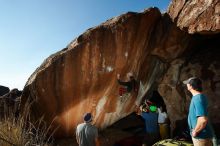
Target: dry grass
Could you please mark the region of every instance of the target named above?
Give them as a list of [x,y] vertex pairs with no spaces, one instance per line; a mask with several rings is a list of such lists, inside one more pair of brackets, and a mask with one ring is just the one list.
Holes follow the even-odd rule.
[[9,118],[2,120],[0,123],[0,145],[5,146],[21,146],[26,144],[26,135],[25,137],[23,130],[23,126],[21,122],[20,124],[20,120],[17,122],[15,122],[15,120],[11,118]]
[[[46,124],[43,120],[43,118],[39,119],[36,123],[27,122],[29,118],[28,119],[29,115],[29,108],[24,108],[27,110],[17,118],[16,119],[13,112],[10,113],[5,115],[0,121],[0,146],[49,146],[50,144],[49,139],[51,139],[53,132],[50,135],[50,127],[46,126]],[[30,105],[27,106],[30,107]]]

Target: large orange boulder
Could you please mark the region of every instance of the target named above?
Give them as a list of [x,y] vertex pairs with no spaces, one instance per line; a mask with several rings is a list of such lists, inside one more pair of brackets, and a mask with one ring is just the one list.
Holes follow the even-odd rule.
[[[43,116],[48,125],[51,123],[53,128],[59,127],[56,132],[56,136],[72,136],[77,124],[83,122],[82,116],[86,112],[91,112],[94,116],[94,122],[97,127],[101,129],[108,127],[120,119],[135,111],[136,106],[154,90],[158,90],[165,102],[173,130],[177,121],[187,117],[188,108],[190,97],[182,84],[182,80],[192,76],[197,76],[204,80],[205,92],[210,94],[210,103],[214,105],[209,109],[214,113],[219,112],[219,103],[217,99],[219,95],[219,61],[218,57],[219,39],[219,0],[188,1],[184,0],[173,0],[168,9],[168,13],[163,14],[156,8],[151,8],[140,13],[129,12],[120,16],[111,19],[94,28],[89,29],[84,33],[74,40],[64,49],[48,57],[36,71],[29,78],[23,91],[22,100],[24,102],[28,99],[33,101],[31,109],[31,117],[37,119]],[[119,98],[118,90],[119,86],[116,76],[119,72],[124,79],[127,72],[133,72],[136,79],[140,83],[139,92],[132,92]],[[219,123],[220,117],[212,114],[210,116],[214,123]]]
[[[172,23],[167,15],[162,15],[157,8],[151,8],[141,13],[134,13],[130,12],[115,18],[109,20],[99,26],[90,29],[70,43],[66,48],[47,58],[44,62],[31,76],[28,80],[24,89],[24,93],[22,97],[23,101],[30,99],[34,101],[31,111],[33,117],[37,118],[43,116],[49,125],[52,121],[54,127],[59,127],[55,135],[68,136],[72,135],[77,124],[82,122],[82,117],[85,112],[91,112],[94,116],[94,123],[100,128],[104,128],[133,112],[144,96],[161,77],[166,70],[168,64],[163,60],[171,60],[179,56],[187,47],[189,39],[188,35],[182,32]],[[117,73],[120,73],[122,77],[125,77],[127,72],[133,72],[134,76],[140,83],[139,93],[132,92],[120,98],[118,94],[118,90],[119,86],[116,77]]]

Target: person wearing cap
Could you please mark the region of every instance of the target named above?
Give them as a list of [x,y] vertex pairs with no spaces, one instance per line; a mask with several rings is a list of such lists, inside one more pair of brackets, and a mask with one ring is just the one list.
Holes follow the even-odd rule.
[[143,104],[140,107],[138,112],[136,113],[139,115],[143,118],[145,125],[145,131],[146,135],[144,137],[143,141],[143,145],[151,144],[150,145],[154,143],[158,140],[159,136],[158,118],[158,114],[156,105],[149,100],[145,100]]
[[79,145],[80,146],[100,146],[98,138],[98,130],[95,126],[91,124],[92,122],[92,114],[90,113],[86,113],[83,118],[84,122],[84,123],[79,124],[76,129],[76,138],[77,142]]
[[188,118],[188,123],[194,146],[212,146],[212,142],[211,140],[213,136],[213,135],[208,117],[208,102],[207,98],[202,92],[202,82],[199,78],[195,77],[192,77],[182,82],[187,85],[187,90],[193,94],[190,104]]
[[119,88],[119,94],[121,97],[124,93],[128,92],[130,92],[134,89],[135,90],[137,89],[136,86],[137,88],[136,84],[136,80],[135,80],[133,75],[130,71],[128,74],[127,72],[127,81],[121,81],[120,76],[120,74],[117,74],[117,79],[119,84],[123,86]]

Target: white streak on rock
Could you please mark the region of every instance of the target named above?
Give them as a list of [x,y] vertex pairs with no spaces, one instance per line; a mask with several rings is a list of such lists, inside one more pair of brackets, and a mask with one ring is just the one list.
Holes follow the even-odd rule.
[[128,52],[125,52],[125,56],[127,59],[128,55]]
[[101,98],[98,103],[96,107],[96,116],[98,117],[101,112],[101,111],[104,107],[105,104],[108,98],[108,96],[105,96]]
[[110,66],[109,65],[106,69],[107,72],[112,72],[113,70],[114,69]]

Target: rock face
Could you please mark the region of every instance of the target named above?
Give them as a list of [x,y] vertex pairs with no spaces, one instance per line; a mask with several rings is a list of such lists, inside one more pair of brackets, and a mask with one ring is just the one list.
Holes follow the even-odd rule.
[[211,37],[197,36],[196,38],[197,44],[188,53],[184,58],[177,59],[171,62],[169,68],[160,84],[158,89],[160,93],[164,98],[167,108],[169,117],[172,117],[172,128],[175,129],[175,122],[179,120],[183,119],[187,117],[189,105],[191,98],[191,96],[184,85],[183,86],[182,81],[189,78],[189,77],[196,76],[201,78],[203,82],[203,86],[204,92],[207,96],[209,101],[209,110],[211,122],[213,123],[214,128],[217,135],[220,136],[220,129],[218,125],[220,124],[220,116],[215,113],[220,113],[220,102],[218,99],[220,96],[220,60],[219,56],[220,52],[219,47],[220,35],[216,35]]
[[202,33],[209,34],[220,33],[220,1],[218,0],[189,0],[191,1],[185,0],[173,0],[169,7],[168,12],[172,20],[176,22],[178,27],[182,29],[186,29],[190,34],[197,33],[204,34]]
[[[90,29],[69,44],[67,48],[49,57],[45,61],[33,74],[29,79],[24,90],[23,99],[28,98],[36,100],[33,106],[32,114],[39,118],[42,114],[49,123],[53,121],[55,127],[60,126],[57,135],[71,135],[74,129],[78,123],[82,122],[82,115],[86,112],[92,112],[95,124],[100,128],[104,128],[111,125],[118,120],[126,116],[135,110],[135,105],[139,104],[144,94],[146,94],[158,80],[166,69],[168,65],[161,60],[170,60],[178,56],[184,51],[187,45],[180,46],[189,40],[187,35],[174,26],[167,16],[162,16],[157,8],[151,8],[142,13],[128,13],[110,20],[97,27]],[[116,79],[117,72],[125,77],[127,72],[133,72],[136,79],[140,81],[141,85],[138,97],[133,92],[120,98],[118,94],[118,90],[119,86]],[[173,50],[179,50],[171,54]]]
[[[43,116],[49,125],[52,121],[52,127],[59,127],[56,132],[56,136],[72,136],[75,126],[82,122],[82,117],[85,112],[91,112],[94,116],[94,122],[96,126],[102,129],[107,127],[126,116],[135,110],[135,106],[139,105],[144,96],[148,96],[153,90],[158,90],[166,103],[167,109],[171,122],[171,126],[174,129],[176,121],[186,117],[187,115],[190,98],[181,83],[181,81],[193,75],[201,77],[205,82],[205,92],[210,94],[210,102],[215,104],[209,109],[214,112],[218,112],[219,108],[217,100],[217,96],[219,96],[219,62],[217,56],[219,45],[219,31],[218,14],[211,17],[207,17],[206,13],[218,11],[219,1],[208,1],[204,0],[204,3],[208,5],[200,10],[196,4],[193,5],[189,2],[181,1],[173,1],[169,9],[169,13],[161,14],[157,8],[151,8],[141,13],[128,13],[109,20],[99,26],[90,29],[70,43],[66,48],[47,58],[41,66],[31,75],[26,84],[22,97],[23,104],[27,99],[35,101],[32,105],[31,112],[34,119]],[[129,72],[133,72],[134,76],[140,83],[139,93],[132,92],[120,98],[118,94],[118,90],[119,86],[116,79],[117,72],[123,77]],[[186,31],[180,30],[187,27],[188,32],[198,34],[196,35],[189,35]],[[214,122],[218,123],[220,117],[215,117],[211,116]],[[208,22],[211,24],[198,27],[204,22]],[[190,12],[190,22],[185,20],[188,16]],[[206,36],[207,32],[210,35]],[[209,57],[203,55],[208,55],[209,52]],[[187,7],[194,6],[191,8]],[[208,51],[213,50],[213,52]]]

